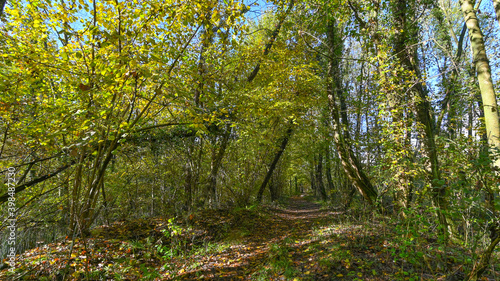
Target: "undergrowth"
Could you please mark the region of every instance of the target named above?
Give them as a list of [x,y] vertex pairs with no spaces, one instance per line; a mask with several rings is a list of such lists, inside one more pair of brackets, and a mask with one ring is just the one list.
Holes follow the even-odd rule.
[[[211,210],[192,214],[181,219],[161,219],[124,221],[94,229],[92,238],[76,239],[70,253],[71,240],[66,240],[28,251],[17,258],[20,262],[13,276],[4,269],[0,274],[2,280],[22,275],[23,280],[95,280],[105,279],[122,280],[211,280],[216,278],[256,280],[462,280],[470,270],[478,253],[462,244],[440,237],[430,211],[423,209],[408,210],[404,219],[381,215],[369,210],[345,213],[330,211],[302,199],[294,199],[294,209],[263,207],[242,208],[230,210]],[[485,275],[486,280],[500,280],[500,255],[497,249],[492,258],[491,265]]]

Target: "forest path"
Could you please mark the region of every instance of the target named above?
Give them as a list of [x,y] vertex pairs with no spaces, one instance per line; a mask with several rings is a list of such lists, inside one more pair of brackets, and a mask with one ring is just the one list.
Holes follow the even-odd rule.
[[[72,240],[68,239],[26,251],[19,259],[18,271],[25,280],[230,280],[284,280],[299,281],[328,280],[368,280],[379,281],[408,280],[464,280],[454,276],[463,276],[463,262],[448,255],[462,253],[467,250],[457,247],[449,248],[446,257],[437,246],[434,236],[421,236],[408,250],[408,240],[404,240],[398,232],[397,226],[376,216],[351,212],[347,213],[335,213],[312,202],[311,197],[291,197],[280,207],[264,207],[236,209],[203,210],[174,220],[166,218],[125,220],[98,227],[93,232],[93,237]],[[0,272],[0,280],[9,280],[6,268]],[[500,274],[494,273],[483,280],[500,280]],[[423,263],[418,258],[418,252],[425,253],[427,258]],[[441,273],[446,265],[451,275],[447,276]],[[413,258],[413,263],[406,261],[403,257]],[[162,251],[157,252],[160,244]]]
[[229,231],[229,238],[236,231],[244,229],[244,237],[235,241],[226,249],[212,255],[202,255],[193,257],[193,263],[197,265],[193,270],[183,271],[177,278],[184,280],[258,280],[260,276],[264,275],[267,281],[270,276],[274,276],[271,280],[288,280],[285,275],[287,270],[293,270],[293,276],[302,275],[317,280],[322,278],[309,276],[307,258],[308,254],[306,248],[310,243],[314,242],[314,232],[331,223],[335,213],[321,209],[320,205],[309,201],[306,197],[297,196],[289,198],[285,208],[269,208],[266,216],[252,222],[242,221],[245,225],[240,228],[237,224],[234,230]]

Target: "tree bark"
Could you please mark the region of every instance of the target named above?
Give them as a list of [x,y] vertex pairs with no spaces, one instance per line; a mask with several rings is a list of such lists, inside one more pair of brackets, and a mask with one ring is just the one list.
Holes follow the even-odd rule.
[[331,191],[335,188],[334,185],[331,173],[332,173],[331,169],[330,152],[330,151],[329,147],[326,147],[325,151],[326,155],[325,168],[326,175],[328,186],[328,192],[333,192]]
[[218,172],[221,166],[224,155],[228,145],[231,132],[231,125],[228,123],[226,126],[224,135],[222,137],[221,145],[217,153],[213,157],[212,161],[211,170],[209,177],[208,191],[209,195],[209,204],[213,207],[218,207],[217,188],[217,178]]
[[316,197],[317,197],[317,192],[316,181],[314,171],[314,160],[312,161],[310,172],[309,170],[310,178],[311,189],[313,192],[313,196]]
[[269,182],[278,162],[286,147],[293,131],[292,124],[290,124],[282,140],[280,147],[275,156],[269,167],[268,171],[264,179],[263,183],[262,183],[258,192],[257,198],[257,202],[261,204],[264,191]]
[[279,171],[278,169],[271,177],[271,179],[269,184],[270,196],[272,202],[278,200],[279,196],[279,183],[277,177],[277,173],[279,173]]
[[[334,141],[344,170],[347,176],[351,182],[367,201],[368,203],[373,204],[377,197],[377,193],[370,181],[363,171],[350,145],[350,139],[348,131],[347,116],[346,112],[341,110],[343,98],[342,95],[342,82],[340,64],[339,59],[334,59],[342,56],[341,55],[343,48],[343,43],[340,35],[334,22],[329,22],[327,29],[327,37],[330,57],[328,63],[327,86],[327,93],[329,104],[330,113],[332,118],[333,124]],[[342,114],[342,124],[340,117]],[[339,101],[341,104],[339,107]]]
[[[191,162],[192,162],[191,155],[188,155],[187,163],[186,163],[184,167],[185,173],[185,182],[184,187],[186,195],[186,198],[185,205],[189,211],[190,210],[192,205],[193,199],[193,168]],[[191,154],[191,151],[188,151],[188,154]]]
[[[484,115],[486,131],[489,145],[493,150],[490,151],[494,165],[497,169],[500,168],[500,158],[495,156],[495,150],[500,149],[500,128],[498,110],[494,88],[491,76],[491,68],[486,54],[484,38],[474,9],[473,2],[468,0],[460,0],[461,10],[462,10],[469,33],[473,55],[473,61],[476,71],[482,98]],[[497,4],[494,8],[498,8]]]
[[493,252],[496,245],[500,243],[500,230],[497,230],[497,236],[493,239],[488,247],[483,253],[481,256],[480,260],[475,264],[473,269],[469,276],[468,280],[470,281],[474,281],[479,280],[481,276],[484,272],[488,266],[490,262],[491,255]]
[[78,221],[81,235],[85,236],[89,235],[89,230],[96,216],[96,205],[101,188],[100,188],[103,183],[107,168],[113,156],[113,152],[118,146],[118,137],[109,144],[105,143],[102,148],[98,149],[98,150],[93,167],[90,172],[91,176],[87,183],[87,188],[82,206],[78,214]]
[[438,209],[437,214],[440,222],[444,229],[448,229],[448,223],[446,217],[442,211],[447,209],[447,202],[445,196],[446,190],[441,181],[441,177],[435,140],[434,125],[431,114],[432,109],[425,89],[422,83],[423,79],[416,59],[416,52],[411,45],[417,40],[418,30],[410,26],[406,20],[411,16],[406,0],[398,0],[393,6],[394,12],[396,29],[401,30],[396,36],[394,52],[399,61],[408,72],[412,74],[417,81],[409,90],[416,103],[415,109],[418,122],[423,125],[424,144],[425,152],[429,162],[428,175],[432,188],[433,199],[434,203]]
[[[493,166],[498,170],[500,167],[500,157],[497,157],[496,154],[500,148],[500,128],[498,110],[494,88],[491,76],[491,70],[486,52],[484,39],[474,7],[474,2],[467,0],[460,0],[461,9],[464,16],[466,25],[469,32],[473,56],[473,62],[476,72],[481,94],[485,123],[487,140],[490,148],[490,156],[493,161]],[[491,230],[492,236],[492,241],[487,249],[483,253],[480,259],[475,265],[473,270],[469,276],[469,280],[478,280],[488,265],[493,251],[496,246],[500,241],[500,231],[495,224]],[[499,5],[498,1],[494,1],[495,9],[498,19],[499,13]]]
[[213,39],[212,25],[210,20],[212,13],[212,8],[208,8],[205,14],[206,21],[204,23],[204,29],[203,34],[201,37],[202,42],[198,62],[198,78],[197,85],[194,92],[194,102],[197,107],[201,106],[200,105],[200,99],[203,95],[206,81],[205,79],[207,74],[206,55],[207,50],[209,49],[212,43]]
[[[15,187],[15,189],[14,193],[16,194],[24,190],[29,187],[36,185],[38,183],[42,182],[51,178],[57,175],[70,167],[76,163],[76,161],[72,161],[72,162],[63,166],[59,168],[53,172],[40,177],[33,180],[24,184],[19,185]],[[8,192],[0,196],[0,205],[5,202],[7,201],[10,196]]]
[[[441,84],[445,93],[441,106],[441,110],[436,123],[435,134],[440,135],[445,114],[447,113],[446,124],[448,137],[454,140],[457,126],[456,120],[457,118],[457,104],[458,98],[457,91],[458,87],[457,82],[458,74],[458,70],[455,66],[460,62],[461,50],[455,58],[450,57],[450,65],[444,65],[443,69],[439,69],[439,73],[444,71],[442,70],[452,66],[452,73],[444,73],[441,77]],[[448,36],[448,33],[452,33],[454,40],[458,44],[464,41],[462,37],[464,33],[461,33],[460,41],[455,35],[453,28],[443,28],[447,25],[445,21],[448,16],[446,8],[439,3],[435,2],[433,5],[435,11],[434,16],[438,22],[437,33],[446,48],[452,50],[452,37]],[[447,22],[450,22],[449,17]]]
[[[289,4],[286,11],[284,13],[279,19],[278,23],[273,31],[269,40],[265,47],[263,52],[263,56],[267,56],[273,45],[287,16],[291,11],[294,5],[295,1],[296,0],[290,0]],[[255,78],[259,71],[260,70],[261,60],[259,60],[253,70],[247,78],[247,82],[252,82]]]
[[321,153],[322,152],[320,152],[317,159],[316,172],[316,184],[319,194],[320,195],[322,200],[325,201],[328,199],[323,181],[323,157]]

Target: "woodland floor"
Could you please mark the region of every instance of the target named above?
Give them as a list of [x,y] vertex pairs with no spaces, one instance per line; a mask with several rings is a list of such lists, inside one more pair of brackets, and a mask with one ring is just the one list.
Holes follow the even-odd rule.
[[[395,234],[396,226],[376,217],[359,219],[356,215],[335,212],[325,209],[305,198],[298,196],[290,198],[279,207],[263,207],[252,209],[220,210],[206,211],[175,220],[159,219],[122,221],[93,229],[91,238],[72,240],[68,239],[28,251],[17,258],[20,263],[14,275],[8,275],[7,268],[0,272],[0,280],[114,280],[450,280],[464,280],[464,274],[473,264],[463,248],[439,246],[434,238],[403,239]],[[492,266],[482,280],[500,280],[500,266]],[[498,264],[498,251],[491,263]]]

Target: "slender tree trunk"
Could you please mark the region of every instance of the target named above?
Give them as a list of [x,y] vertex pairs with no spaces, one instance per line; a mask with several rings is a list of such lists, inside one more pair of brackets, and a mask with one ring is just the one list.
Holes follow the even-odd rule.
[[335,187],[333,181],[331,167],[330,154],[330,150],[328,146],[327,146],[325,150],[326,158],[325,165],[325,169],[328,186],[328,192],[331,194]]
[[[327,87],[327,94],[329,102],[329,108],[333,123],[334,142],[336,146],[338,154],[345,172],[350,181],[369,203],[373,204],[377,197],[377,193],[370,181],[363,171],[351,147],[350,137],[348,131],[347,117],[346,110],[340,110],[346,107],[342,94],[342,83],[340,61],[335,57],[341,57],[343,49],[343,43],[335,23],[332,22],[328,24],[327,31],[328,44],[330,57],[328,64]],[[341,124],[341,116],[343,121]]]
[[325,189],[323,181],[323,157],[321,153],[322,152],[320,152],[317,159],[316,172],[316,183],[319,194],[320,195],[322,200],[325,201],[328,199]]
[[189,211],[193,204],[193,196],[195,188],[197,182],[195,168],[195,149],[197,145],[196,142],[195,137],[190,136],[186,141],[186,162],[184,166],[184,172],[185,176],[184,177],[185,180],[184,185],[184,189],[186,197],[185,198],[185,206]]
[[407,20],[411,15],[406,0],[399,0],[393,4],[396,28],[401,31],[396,36],[394,52],[398,59],[405,69],[414,75],[417,82],[409,89],[412,96],[416,103],[416,116],[419,123],[423,125],[423,132],[424,137],[423,141],[426,155],[429,163],[428,176],[431,183],[434,203],[438,209],[437,214],[441,224],[447,231],[448,225],[446,217],[442,211],[446,210],[447,206],[447,202],[445,196],[446,190],[441,182],[441,178],[435,141],[434,126],[431,114],[432,109],[425,89],[422,83],[422,76],[417,63],[416,52],[411,45],[417,40],[418,31],[415,26],[409,26]]
[[269,167],[268,171],[265,177],[263,182],[260,187],[257,196],[257,202],[261,204],[264,191],[269,182],[278,162],[286,147],[293,131],[293,127],[292,129],[293,124],[290,124],[282,140],[279,150],[277,151],[275,156]]
[[203,95],[206,81],[205,79],[207,75],[207,71],[206,58],[205,58],[207,50],[209,49],[212,43],[213,39],[212,25],[210,20],[212,12],[212,8],[208,8],[205,12],[205,17],[206,21],[204,23],[204,30],[201,37],[202,42],[198,62],[198,79],[196,88],[194,92],[194,103],[198,108],[201,104],[200,99]]
[[[269,40],[266,45],[263,52],[263,56],[267,56],[269,53],[277,37],[278,36],[282,26],[286,19],[286,18],[291,12],[295,3],[295,0],[290,0],[286,11],[280,16],[277,24],[271,35]],[[260,58],[253,70],[247,78],[247,82],[252,82],[254,80],[260,69],[261,64],[261,60]]]
[[106,173],[106,170],[113,156],[112,152],[118,147],[118,137],[110,143],[105,145],[100,149],[98,151],[93,167],[91,170],[92,175],[90,177],[87,182],[87,191],[85,195],[83,205],[80,214],[79,221],[81,234],[85,236],[89,234],[89,230],[97,215],[96,206],[99,193],[104,182],[104,178]]
[[279,168],[277,172],[276,170],[271,177],[271,179],[269,184],[270,196],[272,202],[278,200],[279,196],[279,181],[277,178],[277,173],[279,173]]
[[300,192],[299,187],[299,185],[297,183],[297,176],[294,177],[295,183],[295,193],[299,193]]
[[[192,159],[187,159],[187,163],[186,163],[184,168],[185,170],[185,187],[186,199],[185,204],[189,211],[191,209],[193,198],[193,187],[192,189],[193,181],[193,171],[191,161],[191,160]],[[189,154],[187,158],[192,158]],[[188,154],[192,153],[188,152]]]
[[217,188],[217,178],[218,172],[221,166],[224,155],[228,145],[231,132],[231,127],[229,123],[226,126],[224,135],[222,137],[221,145],[216,155],[215,153],[212,160],[211,171],[209,177],[209,183],[208,187],[209,197],[209,204],[213,207],[218,207]]
[[475,264],[473,269],[469,276],[468,280],[471,281],[475,281],[480,280],[481,276],[489,265],[491,256],[496,246],[496,245],[500,243],[500,231],[497,230],[496,237],[493,238],[490,244],[486,250],[485,250],[481,256],[480,260]]
[[112,152],[118,147],[118,137],[114,140],[109,142],[103,142],[96,151],[95,158],[91,159],[85,156],[87,152],[86,148],[82,148],[80,158],[76,168],[71,201],[70,214],[70,227],[69,231],[78,230],[81,236],[85,236],[89,234],[89,230],[94,220],[97,216],[99,212],[95,210],[98,199],[99,192],[104,192],[104,179],[107,168],[113,156]]
[[[199,202],[197,197],[199,189],[200,176],[202,173],[202,161],[204,153],[204,149],[203,138],[199,138],[197,143],[197,138],[193,138],[190,140],[190,144],[192,151],[188,152],[188,164],[186,168],[191,170],[187,171],[186,184],[190,183],[189,184],[189,189],[188,198],[186,198],[187,206],[190,211],[195,202]],[[188,192],[187,188],[185,192]],[[193,155],[193,157],[190,156]]]
[[74,179],[72,187],[72,193],[70,207],[70,221],[69,226],[68,233],[72,233],[74,229],[76,229],[78,222],[78,212],[80,208],[80,197],[82,184],[83,172],[82,174],[84,163],[85,158],[84,156],[85,152],[85,148],[82,148],[82,152],[79,158],[78,164],[76,166]]
[[[458,68],[453,66],[458,64],[461,58],[461,51],[458,51],[456,57],[450,57],[450,65],[453,69],[451,73],[444,73],[441,78],[441,84],[445,92],[443,101],[441,105],[441,112],[436,123],[437,124],[435,132],[436,135],[440,135],[444,117],[447,112],[447,116],[446,125],[448,131],[447,134],[449,138],[455,138],[457,125],[456,121],[457,117],[457,106],[458,96],[457,91],[458,87],[457,82],[458,76]],[[452,38],[454,39],[457,44],[462,44],[464,33],[461,34],[460,40],[456,37],[453,28],[444,28],[447,26],[446,19],[448,17],[447,8],[436,1],[432,4],[435,10],[434,15],[438,23],[437,31],[443,39],[445,48],[452,50]],[[448,59],[446,59],[444,68],[438,70],[443,73],[443,69],[450,67],[447,65]],[[452,32],[452,37],[447,35]],[[461,46],[457,48],[461,50]],[[447,22],[450,22],[449,17]]]
[[315,164],[314,166],[314,159],[311,165],[310,174],[311,191],[312,189],[313,193],[313,196],[316,197],[317,197],[317,192],[316,181],[314,171]]

